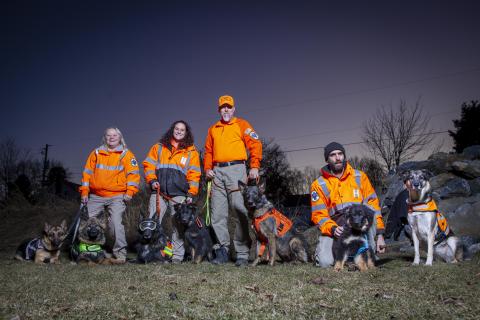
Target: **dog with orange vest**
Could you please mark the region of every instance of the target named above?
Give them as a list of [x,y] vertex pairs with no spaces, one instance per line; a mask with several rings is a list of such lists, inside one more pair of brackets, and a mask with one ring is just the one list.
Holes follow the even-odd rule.
[[408,214],[407,218],[412,230],[412,238],[415,251],[415,255],[413,265],[418,265],[420,262],[420,245],[425,246],[426,244],[427,254],[426,265],[431,267],[434,255],[449,263],[455,263],[463,260],[463,245],[461,239],[453,235],[444,216],[439,212],[435,203],[431,195],[431,187],[429,180],[432,174],[428,171],[424,170],[410,170],[403,173],[403,179],[408,191],[408,200],[407,198]]
[[267,199],[265,195],[265,180],[258,185],[252,180],[247,184],[242,181],[238,181],[239,189],[243,196],[246,207],[252,220],[252,224],[257,238],[257,258],[253,261],[252,266],[256,266],[261,260],[264,254],[266,246],[268,249],[267,254],[270,266],[273,266],[277,255],[284,261],[294,261],[307,262],[308,260],[305,241],[300,234],[295,233],[292,221],[287,217],[277,210],[274,207]]

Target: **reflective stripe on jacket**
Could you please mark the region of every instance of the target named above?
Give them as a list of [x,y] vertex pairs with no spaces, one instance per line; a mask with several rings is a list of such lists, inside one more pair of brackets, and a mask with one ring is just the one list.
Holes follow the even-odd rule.
[[205,147],[204,166],[205,171],[213,168],[215,162],[226,162],[238,160],[247,160],[247,148],[250,155],[250,168],[260,168],[260,164],[262,157],[262,145],[258,136],[251,125],[245,120],[235,117],[228,123],[219,121],[210,127],[206,139]]
[[377,224],[377,234],[383,234],[384,230],[384,224],[379,205],[379,200],[366,174],[359,170],[356,170],[347,162],[342,178],[338,178],[328,171],[328,166],[321,169],[321,176],[311,184],[311,219],[314,224],[318,225],[322,235],[333,236],[332,227],[337,226],[336,222],[330,218],[336,211],[350,206],[353,204],[363,204],[375,211],[375,216]]
[[133,153],[122,146],[117,147],[114,151],[108,151],[107,147],[101,146],[90,153],[85,165],[82,177],[82,184],[79,189],[82,196],[86,196],[90,193],[103,197],[111,197],[123,194],[132,196],[138,191],[140,179],[138,164]]
[[183,149],[177,149],[172,146],[172,150],[162,144],[158,143],[152,146],[146,158],[143,162],[145,177],[148,184],[155,180],[159,182],[161,192],[171,196],[194,196],[198,195],[200,176],[201,176],[200,159],[199,154],[193,145]]
[[281,237],[290,230],[293,224],[291,220],[273,207],[272,209],[260,217],[256,217],[252,220],[252,224],[255,229],[260,246],[257,245],[257,254],[260,258],[262,256],[265,249],[266,244],[268,243],[268,239],[260,231],[260,223],[265,220],[271,218],[275,218],[276,232],[277,237]]

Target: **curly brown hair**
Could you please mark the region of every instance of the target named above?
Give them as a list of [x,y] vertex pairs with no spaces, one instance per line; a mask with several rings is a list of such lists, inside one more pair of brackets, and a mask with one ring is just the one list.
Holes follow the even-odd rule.
[[173,138],[173,134],[175,126],[179,123],[180,123],[184,124],[186,128],[185,136],[180,142],[179,140],[178,149],[184,149],[194,144],[194,139],[191,130],[190,126],[183,120],[178,120],[172,123],[172,124],[166,133],[160,138],[159,142],[163,145],[170,149],[172,148],[171,141]]

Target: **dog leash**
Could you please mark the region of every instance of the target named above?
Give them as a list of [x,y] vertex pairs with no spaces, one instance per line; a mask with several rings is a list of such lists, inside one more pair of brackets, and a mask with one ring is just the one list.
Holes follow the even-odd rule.
[[68,232],[69,235],[73,230],[73,235],[72,237],[71,244],[72,246],[75,241],[78,230],[80,221],[80,217],[83,211],[86,210],[87,210],[87,206],[82,203],[80,206],[80,207]]
[[210,211],[210,207],[209,203],[210,201],[211,191],[212,181],[211,180],[207,182],[207,194],[204,206],[203,205],[202,211],[206,208],[205,224],[208,226],[210,225],[211,221]]

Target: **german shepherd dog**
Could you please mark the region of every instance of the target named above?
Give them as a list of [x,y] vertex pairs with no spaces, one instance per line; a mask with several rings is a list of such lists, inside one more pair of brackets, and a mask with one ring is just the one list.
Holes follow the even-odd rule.
[[63,220],[60,225],[56,226],[45,223],[43,233],[41,237],[24,240],[16,250],[15,259],[23,261],[33,261],[38,264],[46,263],[55,264],[60,264],[60,249],[68,234],[67,229],[67,224],[65,220]]
[[267,199],[265,195],[265,180],[258,185],[250,181],[248,185],[238,180],[239,189],[243,196],[245,205],[249,213],[250,218],[252,218],[257,240],[257,258],[253,261],[252,266],[256,266],[261,260],[263,255],[263,249],[267,244],[268,248],[268,255],[269,265],[273,267],[277,255],[284,261],[299,261],[304,263],[308,261],[306,246],[306,242],[302,235],[296,233],[292,227],[292,221],[275,209],[273,205]]
[[212,261],[212,248],[213,242],[208,229],[203,218],[198,215],[196,206],[192,204],[181,203],[173,205],[176,213],[175,216],[176,221],[185,228],[184,234],[186,243],[187,243],[191,251],[191,257],[193,262],[197,264],[202,262],[205,259]]
[[374,252],[368,242],[369,237],[368,233],[373,223],[374,215],[374,211],[363,205],[355,204],[339,211],[334,215],[340,215],[336,223],[344,227],[342,234],[339,238],[334,238],[332,248],[333,255],[335,263],[334,268],[335,271],[341,271],[349,258],[352,258],[355,265],[361,272],[366,271],[370,268],[375,268],[374,261]]
[[167,262],[171,256],[171,251],[168,250],[169,241],[163,230],[163,229],[156,219],[152,218],[142,218],[138,226],[139,240],[136,246],[137,254],[136,263],[165,262]]
[[85,263],[89,265],[104,264],[113,264],[113,260],[110,254],[107,253],[103,248],[106,241],[105,231],[107,227],[106,213],[104,211],[95,217],[89,217],[88,212],[85,205],[81,212],[79,223],[77,239],[74,240],[74,243],[71,249],[71,256],[73,261],[80,264]]
[[[454,263],[463,260],[463,246],[461,241],[458,237],[454,236],[452,231],[448,228],[445,218],[439,214],[436,205],[431,196],[431,188],[429,180],[432,175],[429,171],[423,170],[410,170],[403,173],[403,179],[409,194],[407,202],[408,210],[408,214],[407,218],[412,230],[412,238],[415,251],[415,255],[413,265],[418,265],[420,262],[420,244],[427,249],[427,254],[426,265],[431,266],[433,262],[434,255],[449,263]],[[444,223],[442,229],[439,223]]]

